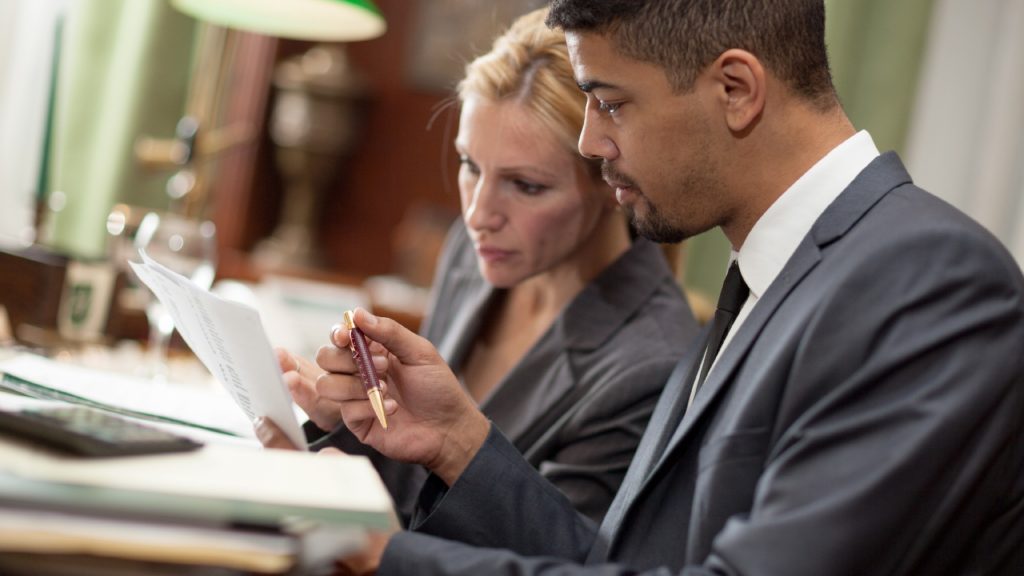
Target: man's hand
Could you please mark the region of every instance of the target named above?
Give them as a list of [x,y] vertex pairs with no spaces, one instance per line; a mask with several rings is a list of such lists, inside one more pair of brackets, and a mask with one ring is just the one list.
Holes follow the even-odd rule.
[[[424,465],[450,485],[459,477],[486,438],[491,425],[465,392],[450,369],[430,343],[392,320],[374,316],[359,308],[354,317],[356,324],[372,342],[371,349],[377,367],[386,366],[385,411],[388,416],[389,430],[382,429],[376,419],[348,347],[349,341],[347,330],[335,329],[331,333],[332,345],[321,348],[317,356],[317,364],[329,373],[318,377],[317,391],[324,399],[338,402],[344,422],[357,438],[392,459]],[[384,354],[386,358],[378,361],[377,356]]]
[[[283,374],[283,378],[294,401],[320,429],[329,432],[342,423],[340,404],[321,395],[318,390],[319,378],[326,373],[314,362],[292,354],[284,348],[276,348],[277,359]],[[386,372],[386,358],[381,355],[374,358],[376,370],[383,376]]]

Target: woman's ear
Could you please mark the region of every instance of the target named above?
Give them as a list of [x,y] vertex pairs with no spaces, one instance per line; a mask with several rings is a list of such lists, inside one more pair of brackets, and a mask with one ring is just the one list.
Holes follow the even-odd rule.
[[711,76],[719,87],[718,93],[727,125],[734,132],[742,132],[752,127],[763,111],[765,104],[767,78],[764,68],[756,56],[744,50],[730,49],[720,55],[710,67]]

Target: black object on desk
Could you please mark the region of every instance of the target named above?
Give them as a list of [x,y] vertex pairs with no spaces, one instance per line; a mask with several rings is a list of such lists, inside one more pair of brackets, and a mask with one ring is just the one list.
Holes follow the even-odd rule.
[[52,447],[83,456],[118,456],[189,451],[203,446],[200,442],[159,428],[147,425],[109,413],[81,406],[59,406],[12,411],[0,410],[0,431],[6,431],[26,439],[40,442]]

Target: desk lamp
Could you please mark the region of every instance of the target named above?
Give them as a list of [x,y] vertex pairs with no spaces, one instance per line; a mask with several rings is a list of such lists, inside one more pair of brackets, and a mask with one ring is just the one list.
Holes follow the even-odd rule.
[[218,25],[281,38],[318,41],[353,41],[370,39],[382,35],[386,29],[385,20],[371,0],[172,0],[172,4],[181,11],[203,21]]
[[166,140],[143,137],[136,144],[136,156],[140,164],[151,169],[177,169],[177,173],[169,179],[167,191],[173,202],[182,201],[183,205],[178,211],[190,216],[197,216],[204,199],[203,183],[193,167],[255,137],[253,126],[231,125],[217,128],[212,125],[226,75],[235,51],[230,29],[289,39],[334,42],[366,40],[382,35],[386,30],[386,22],[372,0],[171,0],[171,4],[180,11],[213,26],[205,26],[201,33],[198,62],[193,77],[185,117],[179,122],[175,138]]

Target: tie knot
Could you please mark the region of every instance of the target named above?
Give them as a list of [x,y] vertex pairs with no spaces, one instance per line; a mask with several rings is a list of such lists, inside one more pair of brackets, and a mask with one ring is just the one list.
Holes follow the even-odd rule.
[[722,288],[717,306],[718,309],[732,313],[733,315],[737,314],[749,295],[749,289],[745,283],[739,269],[737,261],[733,261],[729,268]]

